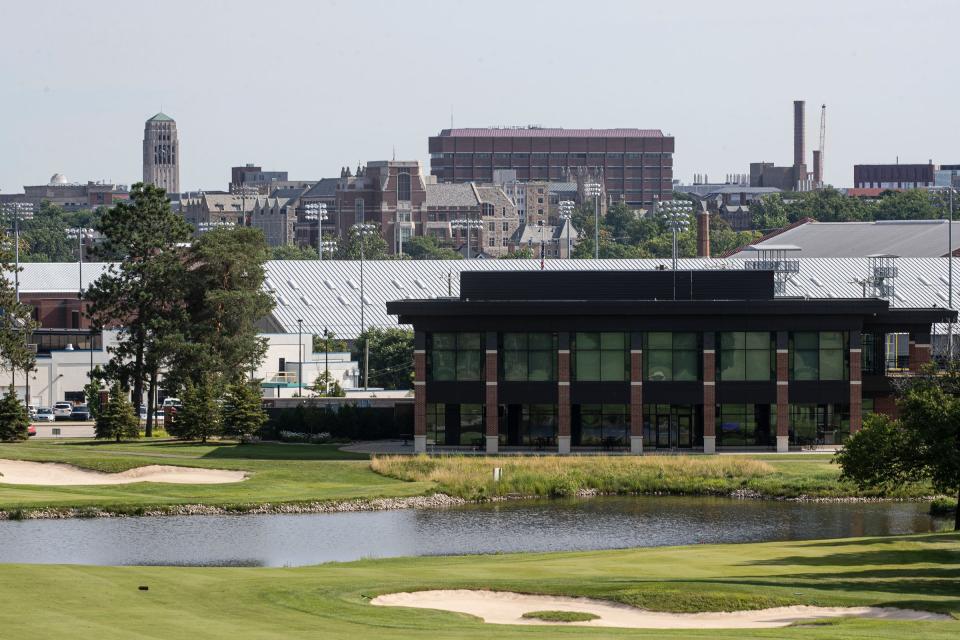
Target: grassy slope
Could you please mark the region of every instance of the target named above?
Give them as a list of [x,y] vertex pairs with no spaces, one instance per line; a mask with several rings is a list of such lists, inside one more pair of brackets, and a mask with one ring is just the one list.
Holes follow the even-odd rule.
[[[291,569],[51,566],[0,565],[0,601],[17,605],[0,607],[0,637],[27,638],[165,639],[170,638],[310,638],[339,639],[506,638],[704,637],[713,639],[768,638],[889,638],[934,639],[959,637],[960,622],[903,622],[851,619],[828,625],[766,630],[649,631],[548,627],[488,626],[470,617],[451,613],[368,606],[368,598],[379,593],[432,588],[482,588],[598,597],[668,609],[712,609],[722,602],[737,602],[742,609],[778,602],[826,605],[893,605],[960,614],[960,535],[934,535],[804,542],[657,548],[602,552],[376,560]],[[149,585],[149,592],[138,591],[138,585]]]
[[18,444],[0,444],[0,458],[65,462],[88,468],[112,472],[150,464],[161,464],[250,471],[252,477],[240,483],[216,485],[185,485],[142,483],[126,485],[62,487],[14,485],[0,485],[0,509],[51,507],[96,507],[126,510],[155,505],[194,504],[224,505],[335,500],[369,497],[395,497],[421,494],[430,487],[424,483],[406,483],[378,475],[370,471],[366,457],[342,452],[332,445],[283,445],[183,444],[174,442],[102,443],[87,441],[32,441]]
[[[933,492],[928,484],[904,484],[891,490],[873,489],[861,491],[852,482],[839,482],[839,467],[831,462],[832,456],[810,454],[777,456],[763,454],[730,456],[663,456],[625,457],[619,456],[541,457],[474,457],[380,456],[373,461],[373,468],[385,475],[406,480],[434,482],[444,492],[467,498],[514,494],[548,496],[574,495],[581,490],[593,490],[610,494],[657,493],[708,495],[727,495],[736,490],[750,490],[767,496],[796,497],[803,495],[820,497],[871,496],[905,498],[927,496]],[[492,467],[502,467],[503,475],[499,484],[492,481]]]

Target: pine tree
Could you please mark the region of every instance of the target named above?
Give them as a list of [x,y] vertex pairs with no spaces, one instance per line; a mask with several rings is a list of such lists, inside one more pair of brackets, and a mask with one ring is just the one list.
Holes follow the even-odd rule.
[[29,417],[25,406],[19,399],[11,386],[0,401],[0,441],[5,442],[24,440],[28,437]]
[[222,429],[220,410],[217,400],[216,385],[212,374],[204,374],[197,385],[188,379],[184,384],[181,398],[184,405],[176,412],[176,418],[167,430],[170,434],[182,439],[199,439],[204,443],[210,437],[220,434]]
[[111,388],[109,398],[105,407],[102,407],[95,423],[95,437],[99,439],[114,439],[118,442],[125,438],[139,438],[139,422],[132,405],[117,384]]
[[260,429],[267,420],[267,416],[262,407],[261,392],[258,383],[248,382],[240,382],[229,386],[224,398],[223,413],[223,429],[224,433],[237,436],[243,441]]

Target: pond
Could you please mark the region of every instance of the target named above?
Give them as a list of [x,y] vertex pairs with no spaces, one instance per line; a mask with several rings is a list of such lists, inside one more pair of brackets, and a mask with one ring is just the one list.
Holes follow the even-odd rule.
[[159,517],[12,521],[0,521],[0,563],[66,563],[111,565],[252,566],[296,566],[365,558],[506,552],[584,550],[705,543],[772,541],[918,533],[942,530],[951,523],[930,517],[926,503],[810,503],[683,497],[612,497],[543,501],[518,501],[430,510],[404,510],[334,514]]

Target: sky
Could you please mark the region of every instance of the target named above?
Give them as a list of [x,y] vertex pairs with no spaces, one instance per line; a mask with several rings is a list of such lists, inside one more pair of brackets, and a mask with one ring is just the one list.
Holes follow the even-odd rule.
[[427,138],[450,126],[539,125],[572,128],[632,127],[661,129],[676,138],[675,177],[688,183],[696,172],[716,181],[731,173],[746,173],[752,160],[792,164],[792,100],[807,100],[807,162],[819,139],[820,104],[826,104],[825,179],[836,186],[852,186],[854,163],[911,162],[960,163],[959,81],[955,69],[960,3],[953,0],[802,0],[788,2],[725,0],[462,1],[206,0],[43,2],[1,0],[0,15],[0,192],[16,192],[63,172],[71,181],[108,180],[128,185],[141,179],[143,122],[161,109],[177,121],[181,147],[181,190],[226,189],[231,166],[252,163],[303,180],[338,176],[342,166],[383,159],[418,159],[428,168]]

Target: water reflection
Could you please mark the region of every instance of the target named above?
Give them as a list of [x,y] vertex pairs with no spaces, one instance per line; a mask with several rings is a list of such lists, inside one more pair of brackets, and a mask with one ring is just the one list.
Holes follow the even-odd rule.
[[579,550],[706,543],[746,542],[919,533],[945,529],[949,523],[929,517],[923,503],[813,504],[709,498],[624,497],[555,501],[515,502],[434,510],[415,510],[313,515],[210,516],[18,521],[0,522],[0,562],[97,564],[106,565],[255,566],[295,566],[364,558],[505,552]]

